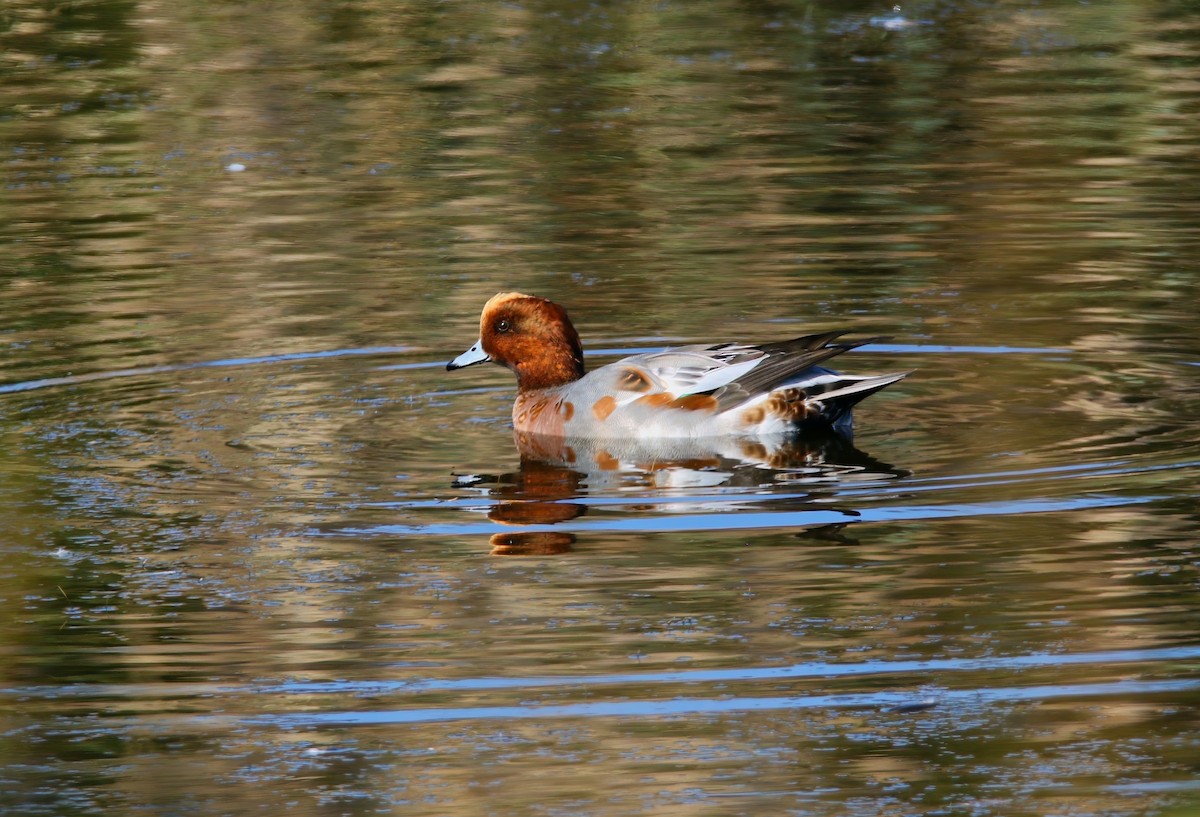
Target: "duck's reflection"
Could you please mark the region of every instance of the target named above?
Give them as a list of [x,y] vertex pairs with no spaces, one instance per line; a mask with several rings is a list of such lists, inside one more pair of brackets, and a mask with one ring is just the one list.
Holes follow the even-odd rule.
[[890,479],[905,473],[857,449],[850,440],[836,434],[781,435],[774,437],[659,440],[655,441],[577,439],[514,433],[514,440],[521,455],[522,481],[527,497],[536,491],[565,490],[575,497],[582,491],[594,496],[608,489],[652,488],[661,489],[731,486],[757,486],[782,483],[816,485],[873,479]]
[[541,532],[517,531],[491,535],[490,542],[492,555],[503,556],[546,555],[554,555],[570,552],[576,540],[575,534],[563,532]]
[[[522,454],[520,469],[517,473],[503,475],[495,479],[489,494],[500,501],[488,511],[490,520],[509,525],[550,525],[565,522],[587,513],[587,505],[566,500],[582,496],[586,491],[584,484],[587,475],[562,466],[529,458]],[[575,535],[567,532],[525,531],[511,531],[492,535],[490,543],[493,555],[547,555],[569,552],[576,540]]]
[[[804,503],[829,494],[829,489],[845,483],[895,478],[905,473],[860,451],[848,440],[836,434],[744,439],[731,438],[653,441],[603,440],[551,437],[514,432],[514,440],[521,457],[519,472],[489,479],[491,497],[500,501],[488,511],[490,520],[513,526],[543,526],[563,523],[588,513],[588,498],[640,490],[685,497],[690,489],[719,487],[805,486]],[[494,555],[542,555],[569,552],[577,539],[572,532],[544,531],[508,531],[490,537]]]

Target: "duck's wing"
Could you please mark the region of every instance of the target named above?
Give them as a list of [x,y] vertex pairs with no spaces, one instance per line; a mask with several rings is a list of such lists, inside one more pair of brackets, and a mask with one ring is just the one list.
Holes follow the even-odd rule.
[[760,363],[727,384],[718,397],[722,408],[731,407],[761,395],[786,387],[792,388],[825,390],[844,379],[819,365],[849,350],[886,339],[877,337],[834,343],[845,332],[831,332],[805,336],[786,341],[755,346],[764,355]]
[[[838,343],[833,343],[845,332],[830,332],[805,336],[782,342],[751,345],[732,343],[707,346],[690,346],[625,358],[615,364],[619,387],[644,394],[662,391],[680,397],[703,394],[716,398],[719,410],[724,410],[784,386],[790,386],[808,370],[848,350],[881,339],[874,338]],[[825,370],[812,372],[813,377],[828,375]]]
[[603,369],[612,378],[615,391],[628,394],[633,398],[654,394],[664,394],[679,398],[695,395],[710,395],[750,372],[767,358],[759,347],[736,344],[723,344],[712,346],[686,346],[659,352],[640,354],[625,358]]

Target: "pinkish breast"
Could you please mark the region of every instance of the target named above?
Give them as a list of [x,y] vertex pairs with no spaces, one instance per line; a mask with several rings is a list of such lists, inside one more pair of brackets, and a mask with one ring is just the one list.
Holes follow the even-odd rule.
[[555,436],[565,436],[565,423],[575,414],[575,407],[571,402],[554,393],[532,392],[518,395],[514,404],[512,416],[515,430],[522,432]]

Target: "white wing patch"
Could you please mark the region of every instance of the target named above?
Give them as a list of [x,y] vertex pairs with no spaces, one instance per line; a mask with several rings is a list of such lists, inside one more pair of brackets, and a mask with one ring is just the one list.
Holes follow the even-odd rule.
[[700,393],[713,390],[724,386],[742,376],[760,364],[767,356],[761,356],[757,358],[738,363],[728,364],[712,368],[701,376],[691,385],[689,393]]
[[642,368],[653,377],[661,389],[678,397],[711,391],[732,382],[757,366],[768,357],[752,347],[730,347],[717,350],[707,347],[688,347],[664,352],[643,354],[624,359],[620,363]]

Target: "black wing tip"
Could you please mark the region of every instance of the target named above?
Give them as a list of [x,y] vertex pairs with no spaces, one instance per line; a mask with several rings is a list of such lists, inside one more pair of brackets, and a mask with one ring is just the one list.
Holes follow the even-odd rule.
[[889,342],[891,340],[891,336],[875,336],[862,339],[859,339],[837,344],[832,344],[832,346],[845,350],[849,350],[872,344]]
[[762,344],[756,347],[767,354],[808,351],[832,350],[836,349],[845,351],[867,345],[891,341],[891,336],[875,336],[859,339],[852,339],[837,343],[833,342],[849,334],[850,330],[839,330],[800,336],[789,340]]

